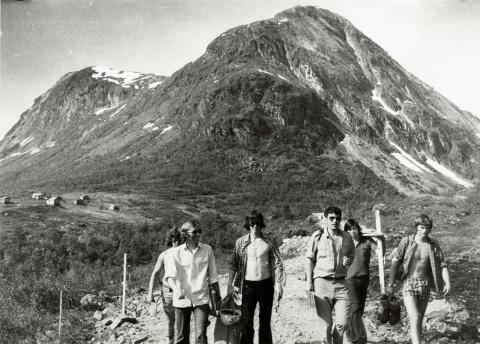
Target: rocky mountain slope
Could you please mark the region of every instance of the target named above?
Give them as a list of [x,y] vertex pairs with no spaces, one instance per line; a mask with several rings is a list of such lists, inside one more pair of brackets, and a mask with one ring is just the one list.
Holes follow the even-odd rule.
[[[310,7],[296,7],[277,14],[274,18],[230,29],[215,39],[200,58],[180,69],[169,78],[94,67],[67,74],[35,101],[0,143],[0,178],[3,192],[40,186],[53,187],[61,182],[67,188],[110,184],[147,185],[155,176],[171,183],[185,180],[184,171],[189,169],[201,177],[210,188],[224,188],[231,185],[231,177],[241,171],[241,180],[295,171],[295,178],[313,180],[320,177],[334,180],[340,171],[351,170],[375,184],[389,185],[405,194],[446,192],[472,186],[479,175],[480,120],[455,105],[402,67],[380,47],[343,18],[326,10]],[[329,162],[320,171],[316,159]],[[225,179],[214,186],[208,181],[213,178]],[[283,179],[292,180],[292,173],[283,175]],[[309,165],[305,160],[316,161]]]

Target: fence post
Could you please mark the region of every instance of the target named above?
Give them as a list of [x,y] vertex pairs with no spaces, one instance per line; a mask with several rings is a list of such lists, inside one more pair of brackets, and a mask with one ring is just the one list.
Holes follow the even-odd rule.
[[123,279],[123,289],[122,308],[122,315],[125,316],[126,314],[126,284],[127,266],[127,255],[128,254],[124,253],[124,260]]
[[[385,279],[384,274],[385,276],[384,267],[384,254],[383,256],[384,249],[382,240],[380,239],[381,237],[380,236],[378,241],[377,239],[378,250],[379,250],[378,256],[379,276],[380,287],[380,291],[383,295],[385,292]],[[378,234],[383,235],[381,223],[380,210],[375,210],[376,224],[376,230]]]
[[62,319],[63,295],[63,290],[60,290],[60,295],[59,312],[59,318],[58,331],[58,335],[60,339],[61,333]]

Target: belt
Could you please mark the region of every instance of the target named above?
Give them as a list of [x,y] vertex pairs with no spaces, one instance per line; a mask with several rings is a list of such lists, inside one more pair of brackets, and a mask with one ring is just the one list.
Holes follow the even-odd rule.
[[346,278],[344,277],[335,277],[328,276],[324,277],[320,277],[327,280],[343,280]]

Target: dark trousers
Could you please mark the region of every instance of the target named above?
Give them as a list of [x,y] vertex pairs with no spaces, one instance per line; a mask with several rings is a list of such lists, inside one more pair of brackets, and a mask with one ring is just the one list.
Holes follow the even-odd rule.
[[191,315],[193,312],[195,328],[195,344],[207,344],[207,333],[209,305],[205,304],[194,307],[182,308],[175,308],[175,344],[189,344],[190,330],[190,321]]
[[242,307],[243,327],[241,344],[253,344],[254,334],[254,314],[257,303],[259,303],[259,344],[272,344],[271,319],[274,291],[274,284],[272,279],[269,278],[261,281],[244,281],[242,293]]
[[351,310],[349,322],[347,329],[347,337],[351,343],[365,344],[367,340],[366,331],[362,317],[364,313],[366,299],[369,282],[369,276],[365,276],[363,277],[351,278],[346,280],[348,288],[351,305]]

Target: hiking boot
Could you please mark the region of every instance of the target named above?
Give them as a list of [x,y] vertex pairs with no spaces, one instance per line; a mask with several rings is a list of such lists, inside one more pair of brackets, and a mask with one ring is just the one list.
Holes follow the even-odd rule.
[[401,308],[398,297],[392,296],[391,297],[389,301],[390,313],[390,317],[389,321],[390,325],[393,325],[397,324],[400,320]]
[[380,298],[381,307],[382,307],[381,311],[377,313],[377,317],[379,321],[383,324],[389,321],[390,317],[390,307],[389,296],[385,294],[382,294]]

